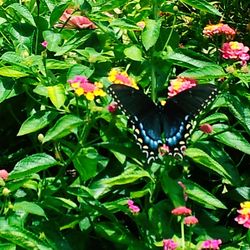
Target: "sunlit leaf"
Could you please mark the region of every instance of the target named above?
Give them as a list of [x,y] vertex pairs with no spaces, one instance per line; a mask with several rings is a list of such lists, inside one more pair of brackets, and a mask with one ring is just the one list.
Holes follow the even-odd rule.
[[60,84],[53,86],[49,86],[47,87],[48,91],[48,96],[51,101],[56,108],[58,109],[62,106],[63,106],[66,99],[65,89],[63,85],[61,84]]
[[136,46],[134,45],[130,47],[129,47],[124,50],[124,54],[127,55],[125,56],[135,61],[143,61],[142,53],[140,49]]

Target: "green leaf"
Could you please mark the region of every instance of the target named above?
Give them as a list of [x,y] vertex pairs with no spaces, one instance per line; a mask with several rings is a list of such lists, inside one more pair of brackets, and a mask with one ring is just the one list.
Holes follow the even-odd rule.
[[23,77],[28,76],[28,74],[22,71],[20,71],[16,69],[12,66],[3,66],[5,67],[1,67],[0,70],[0,75],[3,76],[8,77],[19,78]]
[[133,45],[129,47],[124,50],[124,52],[125,56],[135,61],[141,61],[145,60],[143,59],[141,50],[135,45]]
[[43,128],[52,122],[57,115],[57,113],[50,111],[38,111],[27,119],[28,120],[25,120],[21,126],[17,135],[17,136],[21,136],[27,134],[37,131]]
[[228,119],[227,115],[223,114],[225,113],[220,113],[219,112],[215,113],[206,117],[200,121],[200,124],[208,123],[211,124],[217,122],[228,121]]
[[108,11],[112,10],[112,11],[116,8],[118,8],[122,6],[125,6],[127,4],[127,0],[112,0],[108,1],[104,0],[106,1],[102,0],[104,1],[98,1],[96,2],[96,6],[100,7],[100,11],[102,12],[104,11]]
[[2,102],[23,92],[23,91],[20,85],[15,83],[12,79],[8,78],[10,79],[5,79],[3,82],[0,78],[0,103]]
[[203,68],[196,69],[191,69],[187,70],[180,74],[178,75],[184,77],[194,78],[198,80],[202,80],[203,79],[207,80],[208,79],[212,79],[226,76],[227,75],[223,68],[221,66],[214,64],[213,66],[212,64]]
[[56,22],[58,22],[59,19],[62,15],[65,10],[69,5],[69,3],[64,3],[66,4],[55,5],[55,7],[51,13],[50,16],[50,26],[53,27]]
[[220,176],[224,177],[225,178],[232,183],[232,178],[230,174],[222,165],[205,152],[203,150],[196,148],[187,148],[185,152],[185,155],[190,158],[195,162],[202,165],[211,170],[215,172]]
[[67,62],[53,59],[46,59],[46,68],[49,69],[56,69],[63,70],[71,67],[73,65]]
[[47,87],[48,91],[48,96],[51,101],[56,108],[58,109],[62,106],[63,106],[66,99],[66,96],[64,86],[61,84],[60,84],[53,86],[49,86]]
[[161,24],[161,20],[160,19],[157,21],[151,19],[147,19],[146,21],[146,25],[144,29],[143,28],[142,37],[142,43],[146,50],[148,50],[153,46],[155,45],[159,37],[160,33]]
[[247,105],[249,104],[247,103],[244,104],[239,98],[238,98],[235,96],[229,95],[227,96],[229,109],[232,113],[242,125],[248,132],[250,135],[250,109]]
[[191,199],[203,205],[204,207],[212,209],[218,209],[216,208],[226,209],[226,206],[212,194],[202,187],[195,183],[189,180],[182,180],[182,181],[186,188],[185,191],[190,199]]
[[67,74],[67,79],[73,79],[76,75],[80,75],[85,77],[88,78],[93,74],[94,70],[95,69],[92,69],[86,66],[78,64],[74,65],[69,69],[69,70]]
[[202,11],[210,13],[215,15],[222,16],[222,14],[212,5],[208,2],[204,0],[179,0],[182,2]]
[[74,115],[68,114],[70,115],[65,115],[58,120],[53,127],[50,128],[46,134],[44,138],[43,143],[44,143],[51,140],[56,140],[61,138],[73,132],[77,127],[83,123],[83,120],[78,117]]
[[8,224],[8,223],[5,217],[0,217],[0,229],[1,227],[0,234],[0,238],[6,239],[9,242],[11,242],[23,248],[24,249],[31,249],[48,250],[52,250],[52,248],[48,246],[46,242],[42,241],[40,238],[30,231],[27,230],[23,228],[20,228],[16,226]]
[[121,29],[132,30],[140,30],[140,28],[136,25],[137,24],[125,18],[121,18],[119,19],[113,19],[111,23],[110,22],[110,26],[117,27]]
[[22,5],[18,3],[14,3],[10,5],[7,8],[7,10],[11,9],[15,15],[16,17],[16,15],[21,17],[22,18],[28,23],[35,27],[36,27],[36,25],[34,19],[32,15],[25,5]]
[[0,243],[0,249],[5,250],[16,250],[16,244],[6,243]]
[[47,154],[43,153],[38,153],[26,157],[18,162],[10,173],[9,177],[8,178],[9,180],[13,179],[22,178],[33,174],[51,167],[54,166],[58,165],[58,162],[51,156]]
[[172,62],[173,64],[188,68],[202,68],[214,66],[214,63],[210,62],[203,61],[193,58],[182,53],[170,51],[167,53],[163,53],[162,55],[162,59]]
[[16,211],[20,211],[20,210],[25,212],[29,214],[33,214],[47,218],[46,217],[44,210],[40,207],[40,206],[33,202],[23,201],[22,202],[18,202],[14,203],[13,210]]
[[52,31],[46,30],[48,31],[44,31],[43,34],[44,40],[48,42],[47,49],[50,51],[56,52],[59,48],[59,46],[61,43],[62,39],[61,34],[57,33],[56,33]]
[[99,156],[97,150],[96,152],[95,148],[90,147],[88,148],[82,148],[74,158],[73,160],[74,166],[80,175],[83,180],[86,181],[91,178],[95,176],[97,172],[97,165]]
[[249,142],[243,137],[241,133],[231,128],[227,125],[223,124],[215,124],[217,125],[213,125],[214,133],[219,133],[214,136],[219,142],[220,142],[230,147],[234,148],[247,154],[250,154],[250,149]]

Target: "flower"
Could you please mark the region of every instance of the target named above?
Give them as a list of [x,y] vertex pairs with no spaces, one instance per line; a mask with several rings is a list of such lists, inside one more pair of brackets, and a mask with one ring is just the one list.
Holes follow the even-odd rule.
[[209,239],[211,240],[207,240],[202,243],[201,249],[217,250],[221,248],[218,246],[223,243],[222,242],[220,239]]
[[207,134],[209,134],[213,132],[213,128],[210,124],[206,123],[199,126],[201,127],[199,129],[203,132]]
[[247,202],[240,203],[241,209],[236,211],[240,214],[235,218],[235,221],[247,228],[250,228],[250,201],[245,201]]
[[203,32],[204,36],[209,37],[211,37],[215,35],[220,35],[224,34],[228,37],[234,37],[236,33],[236,31],[230,27],[229,26],[229,25],[221,23],[220,23],[213,25],[211,24],[207,25],[203,30]]
[[107,108],[110,113],[115,113],[118,107],[118,104],[115,102],[113,102],[109,104]]
[[123,71],[120,71],[116,69],[112,69],[109,73],[108,76],[108,80],[111,82],[115,84],[122,84],[138,89],[138,87],[134,79],[128,76],[127,72]]
[[0,172],[0,178],[4,179],[2,180],[7,180],[9,175],[9,174],[5,169],[1,169]]
[[87,78],[83,76],[75,76],[75,78],[73,79],[68,80],[68,81],[73,89],[75,90],[75,92],[78,96],[85,95],[86,99],[90,100],[94,100],[95,97],[100,96],[105,96],[106,94],[102,89],[103,86],[102,83],[98,82],[93,83],[89,82]]
[[134,201],[132,200],[128,200],[127,203],[129,208],[131,212],[135,214],[139,213],[140,209],[138,206],[134,205]]
[[169,147],[165,144],[164,144],[158,148],[159,153],[162,157],[163,156],[170,151]]
[[198,223],[198,219],[194,216],[188,216],[184,218],[184,224],[187,225],[194,225]]
[[176,243],[171,239],[164,239],[163,242],[163,250],[175,250],[177,247],[178,246],[177,243]]
[[197,81],[194,79],[183,77],[177,77],[176,79],[172,80],[170,80],[170,86],[168,88],[168,96],[171,97],[172,97],[181,92],[185,90],[193,87],[197,85]]
[[47,41],[43,41],[41,44],[42,46],[46,48],[48,46],[48,42]]
[[66,9],[60,18],[60,23],[55,25],[55,27],[63,27],[71,29],[79,28],[80,29],[85,29],[90,28],[88,29],[93,29],[97,28],[95,24],[92,22],[86,17],[80,15],[76,15],[72,12],[74,12],[74,9],[68,8],[70,9]]
[[242,61],[242,65],[245,65],[250,58],[249,53],[248,55],[249,47],[243,45],[245,44],[241,43],[240,43],[236,41],[230,41],[232,42],[227,42],[223,44],[221,51],[222,53],[222,57],[225,59],[229,59],[240,60]]
[[191,209],[188,208],[184,206],[179,206],[181,207],[178,207],[172,210],[171,213],[178,216],[179,215],[186,215],[184,216],[188,215],[191,215],[191,211],[192,213]]

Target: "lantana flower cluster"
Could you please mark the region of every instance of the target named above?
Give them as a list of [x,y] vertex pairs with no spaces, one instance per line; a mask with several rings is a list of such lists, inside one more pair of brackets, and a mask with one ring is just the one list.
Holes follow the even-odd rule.
[[250,48],[246,46],[242,43],[234,41],[229,42],[225,43],[224,43],[221,50],[222,54],[222,57],[225,59],[241,60],[243,66],[244,65],[245,65],[250,58],[249,53],[248,55],[249,49]]
[[100,96],[105,96],[106,94],[103,90],[103,84],[99,82],[91,83],[86,77],[82,76],[75,76],[75,78],[73,79],[68,80],[68,83],[69,81],[71,87],[74,89],[75,93],[79,96],[83,95],[85,96],[87,100],[94,100],[95,97]]
[[130,210],[133,214],[136,214],[140,212],[140,208],[136,205],[134,205],[134,201],[130,199],[127,201],[128,206]]
[[183,91],[187,89],[189,89],[197,85],[197,81],[195,79],[184,77],[177,77],[176,79],[170,80],[170,86],[168,88],[168,96],[171,97],[172,97]]
[[228,25],[227,24],[219,23],[217,24],[210,24],[206,26],[203,30],[203,32],[204,36],[209,37],[213,37],[215,35],[223,35],[223,34],[227,36],[228,37],[234,37],[236,33],[236,31]]
[[240,203],[240,207],[242,208],[236,211],[240,214],[235,218],[236,223],[237,221],[238,223],[238,224],[242,225],[247,228],[250,228],[250,201],[245,201],[247,202]]
[[219,250],[220,248],[221,243],[222,245],[222,241],[219,239],[210,239],[205,241],[204,241],[201,246],[201,249],[215,250]]
[[74,13],[75,10],[71,8],[67,9],[66,9],[60,18],[60,23],[56,24],[55,27],[62,27],[70,29],[95,29],[97,28],[95,24],[86,17]]
[[126,71],[121,71],[116,69],[112,69],[109,73],[108,78],[109,81],[115,84],[123,84],[132,87],[136,89],[138,89],[137,83],[136,82],[134,78],[130,77]]

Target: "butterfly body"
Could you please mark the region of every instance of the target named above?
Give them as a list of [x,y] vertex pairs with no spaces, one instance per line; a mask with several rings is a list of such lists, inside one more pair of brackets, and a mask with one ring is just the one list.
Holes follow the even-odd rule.
[[178,155],[182,156],[184,150],[186,146],[186,142],[190,135],[195,125],[195,121],[194,118],[215,98],[217,91],[216,87],[210,84],[202,85],[198,85],[190,89],[184,91],[173,97],[169,98],[164,106],[155,104],[151,99],[140,90],[125,85],[117,84],[113,84],[107,89],[117,103],[119,108],[129,119],[129,121],[134,131],[134,135],[138,144],[146,155],[148,164],[152,160],[158,158],[159,152],[159,148],[164,145],[168,147],[170,155]]

